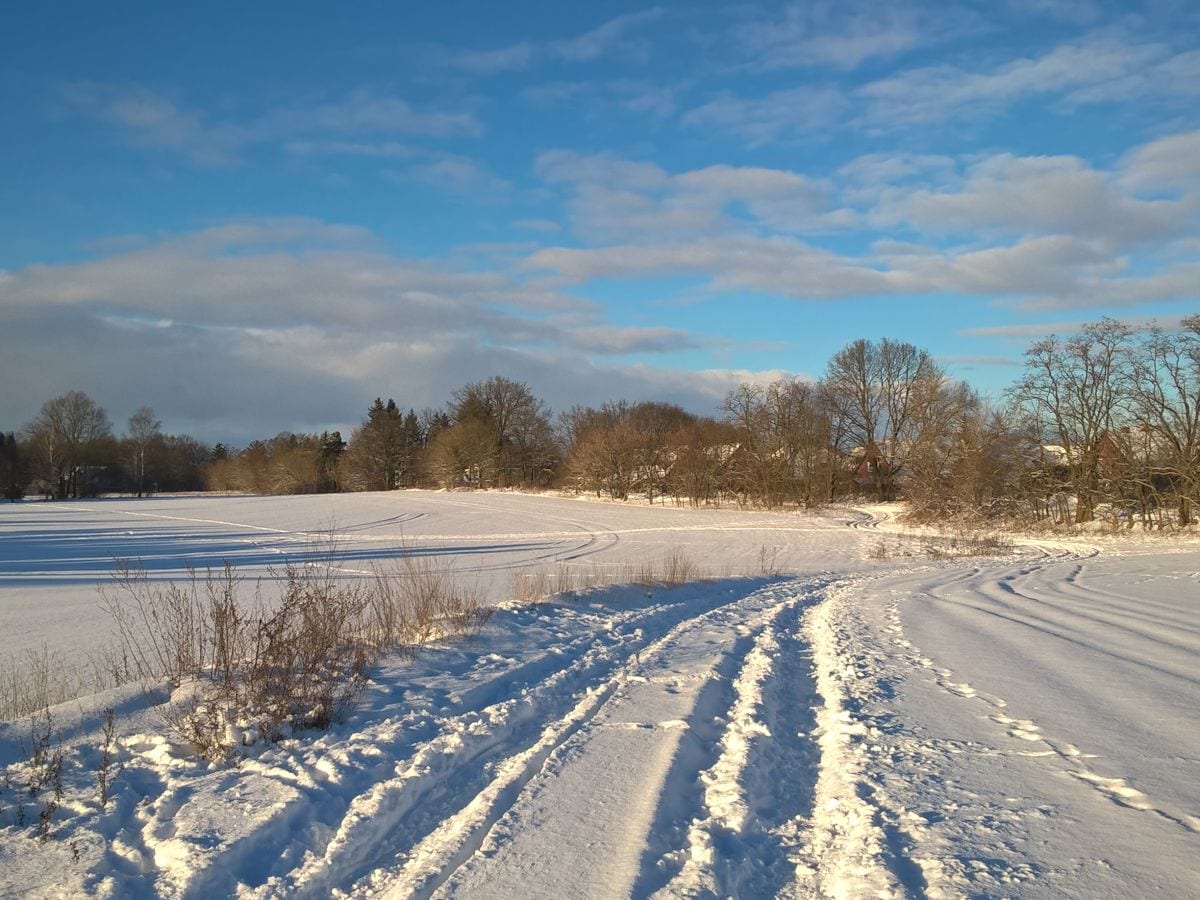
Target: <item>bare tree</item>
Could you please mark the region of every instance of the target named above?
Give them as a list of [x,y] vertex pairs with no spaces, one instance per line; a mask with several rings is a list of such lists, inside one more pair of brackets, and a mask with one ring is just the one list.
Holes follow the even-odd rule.
[[840,351],[829,361],[821,389],[829,412],[833,437],[842,454],[854,455],[879,499],[893,499],[909,451],[913,445],[913,430],[918,409],[937,393],[930,391],[929,386],[943,379],[943,374],[926,352],[911,344],[884,339],[877,343],[859,339]]
[[728,423],[719,423],[707,418],[701,418],[692,423],[681,426],[671,437],[674,457],[668,483],[675,497],[685,496],[693,506],[720,500],[731,489],[730,468],[740,436],[736,428]]
[[467,420],[440,431],[430,444],[425,455],[425,466],[428,473],[434,480],[446,488],[467,487],[488,487],[495,484],[497,476],[497,452],[493,432],[484,424],[475,420]]
[[1012,390],[1013,398],[1031,426],[1044,443],[1060,447],[1065,467],[1065,487],[1075,495],[1075,522],[1081,523],[1093,520],[1102,484],[1102,440],[1120,425],[1128,378],[1127,359],[1132,329],[1116,320],[1107,319],[1088,325],[1066,341],[1052,336],[1035,343],[1025,354],[1025,374]]
[[1194,519],[1193,505],[1200,489],[1200,315],[1184,318],[1179,332],[1171,333],[1158,328],[1150,329],[1145,339],[1132,349],[1130,357],[1131,383],[1131,411],[1139,432],[1145,436],[1143,448],[1131,448],[1131,454],[1145,462],[1142,478],[1143,489],[1155,493],[1166,487],[1174,490],[1180,526],[1188,526]]
[[82,391],[73,390],[47,401],[42,407],[38,415],[25,429],[43,476],[56,497],[75,497],[86,487],[86,467],[95,463],[94,453],[100,441],[111,436],[111,427],[106,412]]
[[606,493],[613,499],[626,500],[638,479],[641,435],[628,419],[624,418],[589,428],[578,441],[568,461],[567,472],[578,489],[593,490],[598,494]]
[[729,422],[738,429],[738,447],[732,458],[733,470],[743,499],[772,506],[787,502],[801,503],[809,508],[829,500],[832,480],[831,435],[829,418],[813,384],[797,379],[777,381],[765,386],[743,384],[728,396],[723,405]]
[[134,484],[137,496],[142,497],[144,493],[147,454],[155,443],[161,436],[161,423],[156,417],[153,409],[147,406],[141,406],[131,415],[128,421],[126,442],[128,446]]
[[497,484],[501,487],[514,484],[533,486],[548,484],[558,463],[559,455],[550,423],[549,410],[542,401],[534,396],[526,384],[495,375],[485,381],[468,384],[455,391],[449,412],[455,424],[474,422],[488,429],[493,437]]
[[968,486],[973,482],[977,493],[984,448],[982,442],[988,432],[978,396],[966,384],[951,381],[940,373],[922,380],[914,387],[910,442],[906,455],[907,476],[905,482],[905,492],[912,514],[921,519],[932,520],[962,513],[975,506]]

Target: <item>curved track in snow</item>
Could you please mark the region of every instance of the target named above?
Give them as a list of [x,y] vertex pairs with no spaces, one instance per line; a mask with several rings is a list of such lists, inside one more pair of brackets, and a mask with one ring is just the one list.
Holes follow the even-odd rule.
[[1195,896],[1200,889],[1200,659],[1200,554],[1129,549],[1118,553],[1054,545],[1022,561],[942,564],[873,580],[836,596],[821,613],[840,671],[830,692],[849,710],[848,764],[873,826],[875,854],[896,877],[889,890],[910,896]]
[[[255,751],[236,769],[210,769],[170,746],[150,711],[132,720],[120,745],[121,771],[107,816],[78,800],[66,825],[82,860],[53,862],[57,846],[0,841],[0,868],[21,893],[51,888],[107,896],[385,897],[1194,897],[1200,888],[1200,551],[1032,542],[1007,558],[934,560],[920,556],[928,539],[868,513],[809,518],[788,515],[620,507],[514,495],[452,495],[416,493],[342,500],[337,530],[348,571],[401,550],[461,559],[471,575],[550,565],[629,566],[679,547],[713,571],[748,570],[769,560],[796,573],[783,578],[725,578],[672,588],[613,588],[550,604],[502,607],[478,640],[436,648],[379,670],[359,712],[328,733]],[[227,548],[251,562],[304,552],[328,510],[307,498],[251,503],[227,499],[217,504],[23,509],[29,523],[63,522],[32,533],[29,545],[64,553],[82,579],[99,542],[157,545],[163,578],[185,559]],[[0,578],[19,567],[10,546]]]

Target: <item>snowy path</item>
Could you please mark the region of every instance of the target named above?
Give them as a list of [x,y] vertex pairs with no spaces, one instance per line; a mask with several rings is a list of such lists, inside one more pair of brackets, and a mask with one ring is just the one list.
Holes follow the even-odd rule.
[[[501,608],[477,641],[429,649],[412,662],[395,660],[378,671],[359,711],[330,731],[255,751],[236,768],[210,768],[165,740],[154,712],[130,696],[121,707],[120,773],[107,814],[99,813],[88,760],[70,770],[58,841],[37,844],[11,829],[12,809],[0,813],[0,895],[76,894],[121,897],[823,897],[1194,897],[1200,894],[1200,556],[1197,549],[1036,543],[1004,559],[922,559],[922,541],[866,514],[827,517],[613,507],[544,498],[401,494],[406,511],[387,515],[379,495],[341,511],[349,553],[363,563],[395,550],[393,529],[404,525],[407,546],[460,555],[494,571],[540,565],[546,554],[624,565],[681,545],[713,570],[750,564],[763,546],[779,547],[791,577],[723,578],[674,588],[610,588],[555,603]],[[209,540],[252,561],[269,550],[295,552],[319,518],[312,500],[262,507],[227,500],[207,506],[37,513],[80,533],[43,528],[28,545],[68,551],[66,567],[83,579],[97,534],[158,546],[163,574]],[[66,739],[96,746],[97,718],[63,710]],[[25,731],[0,724],[0,762],[15,759]],[[120,535],[114,517],[159,523],[135,535]],[[18,572],[21,554],[8,546],[2,570]]]
[[[543,896],[616,896],[674,882],[736,886],[743,839],[783,860],[787,836],[764,837],[773,824],[788,824],[811,801],[811,788],[801,781],[783,797],[776,788],[786,772],[761,765],[771,723],[793,728],[808,715],[812,689],[803,681],[788,687],[787,705],[802,701],[798,710],[764,709],[763,683],[804,609],[829,579],[811,579],[754,591],[741,581],[669,590],[637,612],[542,608],[535,622],[530,611],[503,612],[500,627],[529,640],[548,627],[546,657],[487,679],[477,668],[493,664],[494,651],[464,673],[469,688],[449,691],[446,709],[467,708],[466,712],[437,721],[435,734],[390,778],[351,798],[330,841],[296,870],[263,884],[264,896],[320,895],[336,889],[363,895],[385,889],[390,897],[423,896],[451,892],[472,896],[501,896],[519,890]],[[783,755],[771,750],[775,764],[786,764],[796,745],[788,741]],[[815,763],[801,744],[802,773]]]
[[1019,564],[952,565],[874,580],[861,591],[839,594],[824,611],[841,664],[840,694],[853,715],[858,790],[876,823],[880,856],[895,874],[898,889],[911,896],[1196,896],[1200,891],[1200,584],[1196,554],[1141,553],[1123,558],[1065,553]]
[[[683,622],[635,655],[586,726],[559,745],[524,793],[500,818],[477,854],[445,880],[446,893],[470,897],[517,896],[645,896],[657,888],[672,894],[706,891],[722,895],[770,895],[784,873],[787,833],[772,834],[772,824],[785,825],[810,809],[812,787],[802,776],[814,770],[815,758],[802,758],[794,769],[783,758],[764,754],[772,728],[789,728],[788,738],[808,737],[794,729],[814,700],[806,678],[792,682],[787,698],[764,696],[764,682],[774,674],[805,603],[818,596],[824,581],[765,589]],[[393,886],[393,897],[420,894],[402,879]],[[779,702],[802,705],[790,715]]]

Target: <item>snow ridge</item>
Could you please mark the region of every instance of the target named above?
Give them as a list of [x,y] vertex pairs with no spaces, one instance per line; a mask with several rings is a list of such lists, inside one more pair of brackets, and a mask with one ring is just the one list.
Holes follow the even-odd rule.
[[852,709],[861,690],[857,683],[868,676],[863,660],[846,657],[844,637],[837,621],[837,603],[858,584],[851,580],[809,613],[805,630],[811,644],[817,687],[822,703],[817,712],[817,733],[821,756],[809,841],[797,859],[795,878],[789,896],[841,898],[905,896],[903,885],[888,863],[888,839],[882,824],[883,811],[871,801],[867,774],[873,764],[865,742],[870,738],[867,726],[853,715]]

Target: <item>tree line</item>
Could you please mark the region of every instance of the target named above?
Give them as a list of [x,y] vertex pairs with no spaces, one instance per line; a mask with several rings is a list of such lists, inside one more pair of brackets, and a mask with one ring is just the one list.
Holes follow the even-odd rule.
[[225,490],[272,493],[384,490],[421,486],[453,489],[561,487],[622,500],[634,495],[680,503],[816,507],[846,498],[905,499],[918,519],[998,517],[1083,523],[1102,515],[1154,524],[1194,522],[1200,487],[1200,316],[1191,316],[1176,330],[1136,329],[1106,318],[1066,338],[1048,337],[1027,349],[1022,376],[1002,397],[988,401],[966,383],[952,379],[926,350],[892,339],[853,341],[830,358],[821,379],[741,385],[724,399],[719,416],[699,416],[669,402],[617,402],[569,408],[556,416],[525,384],[499,376],[465,385],[440,409],[404,410],[392,399],[377,398],[347,440],[337,431],[309,434],[282,433],[238,450],[162,433],[152,409],[140,408],[117,438],[103,410],[79,390],[51,399],[22,431],[0,435],[0,483],[12,497],[31,487],[50,497],[71,497],[104,490]]
[[142,406],[129,418],[125,435],[115,436],[106,411],[82,391],[73,390],[45,402],[36,417],[19,432],[0,432],[0,487],[8,499],[15,500],[31,492],[58,499],[87,496],[105,492],[128,492],[141,496],[152,491],[193,491],[206,489],[205,467],[210,457],[210,448],[189,436],[164,434],[152,409]]

